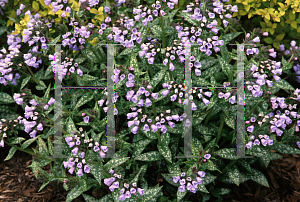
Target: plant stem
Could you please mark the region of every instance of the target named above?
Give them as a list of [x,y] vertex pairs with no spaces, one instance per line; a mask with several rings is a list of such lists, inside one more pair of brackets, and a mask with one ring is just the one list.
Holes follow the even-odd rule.
[[213,108],[215,107],[212,107],[209,112],[209,113],[206,118],[204,125],[205,126],[206,126],[210,118],[213,113]]
[[250,118],[249,117],[254,111],[257,107],[259,105],[263,102],[265,101],[261,101],[257,103],[246,116],[246,119]]
[[293,53],[291,57],[288,62],[289,64],[292,59],[294,55]]

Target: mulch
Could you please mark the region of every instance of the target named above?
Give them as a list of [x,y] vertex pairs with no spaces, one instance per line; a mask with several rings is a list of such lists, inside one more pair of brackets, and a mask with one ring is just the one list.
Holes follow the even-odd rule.
[[[231,185],[232,192],[231,192],[223,197],[223,202],[296,202],[300,201],[300,155],[295,155],[281,154],[283,158],[275,161],[271,161],[267,168],[263,168],[258,165],[257,169],[263,172],[267,178],[270,185],[270,188],[262,186],[250,180],[239,185],[241,186]],[[68,192],[64,190],[62,183],[51,182],[43,189],[39,193],[38,191],[43,182],[38,179],[36,179],[30,168],[26,167],[31,164],[32,158],[31,156],[18,150],[11,160],[3,162],[3,160],[7,155],[9,148],[8,146],[5,147],[0,149],[0,202],[40,202],[65,201]],[[94,192],[88,191],[88,194],[92,195],[97,198],[103,196],[103,193]],[[74,200],[74,202],[86,201],[81,196]],[[212,198],[210,202],[216,201],[216,198]]]

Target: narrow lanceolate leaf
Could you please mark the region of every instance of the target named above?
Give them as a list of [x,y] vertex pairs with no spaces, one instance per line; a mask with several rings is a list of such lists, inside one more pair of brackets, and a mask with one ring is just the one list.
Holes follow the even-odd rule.
[[198,190],[205,193],[209,193],[204,184],[198,184],[197,186],[197,190]]
[[141,173],[146,173],[148,164],[144,164],[146,165],[141,166],[138,173],[130,183],[131,184],[135,182],[136,183],[137,183],[139,176]]
[[225,149],[221,149],[215,152],[215,154],[221,157],[221,158],[235,160],[233,159],[237,159],[240,157],[236,155],[236,148],[223,148]]
[[137,142],[138,143],[133,143],[134,153],[132,154],[132,158],[134,158],[142,153],[145,148],[152,140],[150,139],[144,139]]
[[179,201],[184,198],[185,194],[186,195],[188,191],[186,188],[184,192],[179,192],[181,191],[177,190],[177,201]]
[[36,178],[38,177],[38,172],[40,168],[39,165],[39,163],[33,160],[31,165],[27,167],[31,167],[32,169],[32,171]]
[[66,202],[69,202],[78,197],[83,193],[83,190],[81,186],[77,185],[68,193],[67,197]]
[[281,79],[279,82],[276,82],[275,80],[274,85],[276,86],[280,88],[280,89],[289,90],[293,90],[294,91],[295,90],[293,86],[291,85],[286,81]]
[[244,152],[249,155],[259,157],[265,165],[265,167],[266,165],[267,167],[270,162],[270,157],[271,153],[270,150],[260,145],[256,146],[254,146],[250,149],[248,149]]
[[54,147],[52,142],[50,138],[50,136],[48,136],[47,140],[49,153],[51,156],[54,155]]
[[230,78],[230,74],[233,67],[231,66],[233,65],[228,64],[221,56],[217,55],[218,57],[218,59],[220,63],[221,67],[223,71],[226,75],[228,78],[228,79]]
[[283,154],[300,154],[300,150],[293,147],[289,145],[284,144],[280,142],[275,144],[271,146],[270,147],[270,148],[279,152]]
[[11,147],[7,156],[4,160],[5,161],[10,160],[13,156],[17,150],[15,147]]
[[102,168],[102,162],[98,162],[97,164],[93,164],[87,163],[87,164],[90,168],[90,173],[93,175],[100,185],[102,184],[101,180],[106,177],[105,174],[105,173]]
[[269,187],[269,184],[267,179],[264,175],[263,173],[256,169],[252,168],[250,169],[252,169],[252,173],[244,173],[245,176],[250,179],[264,186]]
[[224,41],[224,45],[231,41],[242,33],[243,32],[236,32],[234,33],[230,33],[225,35],[221,37],[222,38],[220,39]]
[[11,103],[15,103],[14,98],[13,100],[12,96],[7,93],[3,92],[0,92],[0,103],[4,103],[7,104]]
[[91,196],[86,194],[82,194],[82,195],[84,198],[86,202],[98,202],[100,201]]
[[38,137],[38,143],[39,149],[39,153],[43,155],[48,156],[48,150],[46,144],[41,137]]
[[240,173],[238,167],[235,165],[234,165],[229,168],[227,168],[228,175],[231,180],[238,186],[239,186],[240,182]]
[[[29,81],[31,77],[32,76],[27,76],[29,77],[24,78],[22,81],[20,90],[22,90],[26,85]],[[47,76],[47,75],[46,74],[46,76]]]
[[76,127],[72,119],[70,118],[72,117],[68,117],[66,123],[67,123],[66,126],[66,130],[68,134],[69,132],[69,134],[75,131],[78,132],[79,132]]
[[161,187],[157,187],[151,188],[146,191],[145,192],[145,193],[142,198],[143,198],[142,201],[149,201],[159,193],[162,188],[162,185]]
[[160,153],[168,162],[172,163],[172,160],[171,151],[168,146],[168,145],[163,144],[161,145],[158,144],[157,146]]
[[104,169],[108,170],[111,169],[112,169],[126,162],[130,157],[126,157],[124,158],[118,158],[112,159],[107,163],[104,165]]
[[93,99],[93,95],[89,92],[87,93],[80,98],[76,105],[74,109],[76,109],[88,102]]
[[43,97],[44,100],[49,100],[49,96],[51,87],[51,83],[50,83]]
[[22,137],[18,137],[16,138],[12,138],[13,140],[12,139],[11,144],[18,144],[22,142],[22,141],[26,139]]
[[157,25],[155,25],[153,26],[150,27],[151,32],[155,35],[152,37],[160,39],[162,34],[162,31],[161,26]]
[[154,161],[158,160],[163,159],[163,156],[157,151],[153,151],[145,153],[144,153],[135,158],[135,160],[146,161]]
[[164,78],[166,71],[166,69],[163,69],[159,71],[152,79],[149,84],[150,85],[154,88],[155,88],[158,83]]
[[172,164],[167,164],[167,166],[169,173],[173,176],[179,176],[181,174],[181,170],[179,165],[174,163]]
[[38,138],[36,136],[35,138],[29,139],[24,142],[23,141],[22,148],[23,149],[25,149],[26,148]]

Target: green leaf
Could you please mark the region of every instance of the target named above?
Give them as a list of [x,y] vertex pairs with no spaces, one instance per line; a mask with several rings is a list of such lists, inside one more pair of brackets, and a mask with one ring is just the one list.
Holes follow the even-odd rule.
[[236,32],[234,33],[230,33],[225,35],[221,37],[221,41],[222,39],[224,41],[224,45],[225,45],[231,41],[242,33],[244,32]]
[[25,149],[26,148],[38,138],[36,136],[35,138],[29,139],[24,142],[23,141],[22,148],[23,149]]
[[146,147],[152,140],[153,139],[144,139],[142,140],[141,140],[137,142],[132,144],[132,146],[134,149],[134,151],[132,155],[132,158],[134,158],[142,153],[143,151]]
[[56,44],[60,39],[61,35],[60,35],[55,38],[56,39],[51,40],[51,44]]
[[168,146],[169,145],[166,145],[162,143],[162,145],[160,145],[158,144],[157,146],[160,153],[169,163],[172,163],[172,160],[171,151]]
[[213,189],[211,193],[217,195],[225,195],[231,192],[231,190],[227,188],[217,188]]
[[43,183],[39,190],[37,191],[39,192],[45,187],[49,184],[50,181]]
[[7,32],[7,28],[3,26],[3,27],[0,28],[0,36],[6,32]]
[[14,138],[11,142],[11,144],[18,144],[22,142],[22,141],[26,139],[22,137],[16,137],[18,138]]
[[208,86],[212,84],[204,79],[204,78],[197,77],[194,79],[193,77],[193,85],[198,86]]
[[29,77],[24,78],[22,81],[20,90],[22,90],[26,85],[29,81],[31,77],[32,76],[27,76]]
[[276,40],[280,41],[283,40],[283,39],[285,35],[285,33],[281,33],[283,34],[280,34],[276,36]]
[[229,168],[227,168],[228,175],[231,180],[238,186],[239,186],[240,182],[240,173],[238,167],[235,165],[234,165]]
[[39,153],[43,155],[48,156],[49,154],[48,155],[48,150],[46,144],[39,135],[38,137],[38,141]]
[[272,44],[273,43],[273,39],[269,37],[265,38],[264,37],[264,41],[269,44]]
[[149,84],[150,85],[153,87],[153,90],[159,82],[163,79],[166,72],[166,69],[163,69],[159,71],[152,79]]
[[280,142],[278,143],[276,143],[271,146],[270,147],[269,145],[270,149],[275,150],[283,154],[300,154],[300,150],[293,147],[289,145],[284,144]]
[[231,72],[231,71],[233,67],[231,66],[233,65],[228,64],[221,56],[217,55],[222,69],[224,73],[225,73],[229,80]]
[[142,197],[142,201],[149,201],[153,198],[159,193],[162,188],[162,185],[161,187],[157,187],[151,188],[146,191],[145,192],[145,193]]
[[138,173],[137,174],[134,178],[134,179],[131,180],[130,184],[135,183],[133,182],[137,183],[138,181],[139,175],[142,173],[146,173],[148,164],[144,164],[146,165],[141,166]]
[[93,81],[98,79],[100,78],[96,77],[86,74],[84,74],[82,80],[88,82],[89,81]]
[[293,90],[294,91],[295,90],[293,86],[289,84],[286,80],[281,79],[279,82],[274,82],[274,86],[276,86],[280,88],[281,89],[289,90]]
[[98,202],[100,201],[91,196],[86,194],[82,194],[82,195],[84,198],[86,202]]
[[186,21],[197,27],[200,26],[197,24],[199,24],[196,20],[192,20],[191,18],[191,14],[189,13],[184,12],[180,12],[181,16],[183,16]]
[[203,183],[201,184],[206,185],[207,185],[214,181],[217,177],[212,175],[211,174],[207,172],[204,178],[203,179]]
[[13,156],[17,150],[15,147],[11,147],[7,156],[4,160],[5,161],[10,160]]
[[[178,187],[181,185],[178,183],[174,183],[173,178],[173,177],[165,173],[161,173],[161,174],[166,181],[170,184],[174,186]],[[180,174],[176,175],[179,176],[180,176]]]
[[247,149],[245,153],[250,155],[253,156],[259,157],[265,165],[265,167],[266,165],[267,167],[270,162],[270,157],[271,153],[269,149],[266,148],[261,145],[256,145],[258,146],[254,146],[250,149]]
[[227,159],[234,160],[239,158],[240,157],[236,155],[236,148],[223,148],[225,149],[221,149],[215,152],[215,154],[221,157],[222,158]]
[[158,160],[163,159],[163,156],[157,151],[149,151],[151,152],[144,153],[135,158],[135,160],[146,161],[154,161]]
[[54,155],[54,147],[50,138],[50,136],[48,136],[47,140],[49,153],[51,156]]
[[46,91],[44,96],[43,97],[44,100],[48,100],[49,98],[49,96],[51,88],[51,83],[50,83]]
[[32,169],[32,171],[36,178],[38,178],[39,168],[40,170],[39,163],[33,160],[31,165],[27,167],[31,167]]
[[39,90],[43,90],[47,88],[47,87],[44,82],[40,80],[39,83],[40,84],[36,86],[36,89]]
[[257,183],[267,187],[269,187],[268,181],[266,177],[265,177],[263,173],[262,174],[259,170],[252,168],[250,169],[252,169],[252,173],[245,173],[245,176]]
[[83,190],[81,186],[77,185],[68,193],[67,197],[66,202],[69,202],[78,197],[83,193]]
[[38,2],[34,1],[33,0],[32,7],[32,8],[36,10],[37,11],[39,11],[39,6]]
[[68,117],[66,123],[67,123],[66,126],[66,132],[70,134],[70,133],[75,132],[73,131],[79,132],[76,127],[71,117]]
[[127,157],[123,158],[118,158],[112,159],[104,165],[104,169],[108,170],[111,169],[112,169],[126,162],[130,157]]
[[112,196],[110,195],[112,194],[107,194],[99,200],[102,200],[99,202],[112,202],[113,200]]
[[76,105],[74,109],[76,109],[88,102],[93,99],[93,94],[89,94],[91,93],[89,92],[87,93],[80,98]]
[[193,117],[192,115],[193,121],[192,125],[194,126],[198,125],[204,120],[208,113],[208,111],[200,111],[197,110],[193,112]]
[[7,104],[10,103],[15,103],[15,102],[12,96],[7,93],[3,92],[0,92],[0,102],[3,103]]
[[198,184],[197,187],[198,190],[205,193],[209,193],[204,184]]
[[90,168],[90,173],[93,175],[100,185],[103,183],[101,181],[104,177],[105,179],[105,173],[102,168],[102,162],[98,162],[97,164],[93,164],[87,163]]
[[242,166],[251,173],[252,173],[251,167],[249,163],[247,163],[249,162],[244,159],[238,159],[237,163],[241,165]]
[[162,31],[161,26],[155,25],[154,26],[150,26],[150,29],[153,34],[154,34],[153,38],[156,38],[161,39]]
[[186,195],[188,191],[186,188],[184,192],[179,192],[181,191],[177,190],[177,201],[180,201],[183,197],[184,199],[185,194]]

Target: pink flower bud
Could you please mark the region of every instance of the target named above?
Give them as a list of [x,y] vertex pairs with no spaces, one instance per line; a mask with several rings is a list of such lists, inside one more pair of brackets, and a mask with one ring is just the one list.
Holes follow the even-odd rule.
[[180,105],[182,102],[181,97],[178,102]]
[[250,122],[251,121],[246,121],[245,124],[249,124]]
[[70,75],[70,72],[68,72],[67,75]]
[[82,116],[85,116],[87,114],[83,113],[82,112]]
[[130,65],[129,70],[134,71],[134,69],[132,65],[131,67]]
[[297,56],[296,58],[295,56],[294,60],[298,60]]
[[108,14],[111,14],[111,12],[108,12]]
[[149,89],[152,89],[152,86],[151,85],[147,85],[148,90]]
[[247,33],[246,36],[246,38],[249,38],[250,37],[250,33]]
[[141,36],[141,32],[139,32],[137,34],[139,38]]
[[24,96],[27,94],[25,93],[21,94]]
[[204,159],[203,162],[206,162],[206,159]]
[[268,36],[268,32],[263,32],[263,36]]
[[87,10],[90,10],[90,7],[86,7]]

